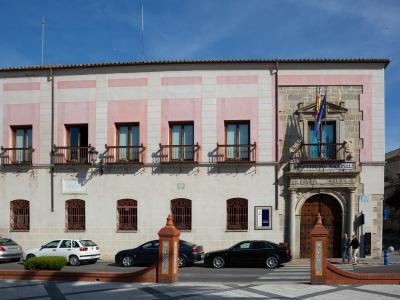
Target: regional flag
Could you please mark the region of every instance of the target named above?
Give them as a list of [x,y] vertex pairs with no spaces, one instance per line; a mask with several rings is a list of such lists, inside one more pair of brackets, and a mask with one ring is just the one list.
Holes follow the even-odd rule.
[[324,95],[322,102],[319,108],[318,110],[317,108],[317,113],[315,127],[315,136],[318,137],[319,135],[319,131],[321,124],[323,118],[326,118],[326,105],[327,107],[326,99],[326,95]]

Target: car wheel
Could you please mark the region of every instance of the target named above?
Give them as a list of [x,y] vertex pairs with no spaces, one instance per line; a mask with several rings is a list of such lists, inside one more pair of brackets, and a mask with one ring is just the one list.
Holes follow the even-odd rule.
[[73,255],[72,254],[69,258],[69,264],[72,266],[78,266],[80,263],[79,258],[77,256]]
[[125,257],[124,255],[121,261],[122,266],[126,267],[130,267],[133,266],[134,262],[133,257],[129,255],[125,255]]
[[32,254],[28,254],[26,258],[26,261],[30,259],[35,257],[36,256]]
[[272,269],[272,268],[276,268],[277,267],[279,263],[278,259],[274,256],[273,256],[266,258],[266,267]]
[[213,259],[212,263],[215,268],[223,268],[225,266],[225,262],[224,258],[220,257],[222,256],[218,256]]
[[186,258],[184,256],[180,255],[178,258],[178,267],[181,268],[186,266],[187,264]]

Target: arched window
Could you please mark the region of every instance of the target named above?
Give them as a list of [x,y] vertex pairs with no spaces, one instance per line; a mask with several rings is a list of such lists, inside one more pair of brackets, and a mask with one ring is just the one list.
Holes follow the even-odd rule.
[[25,200],[14,200],[10,202],[10,230],[14,231],[23,230],[29,230],[30,228],[30,220],[29,201]]
[[171,200],[171,210],[173,217],[174,224],[178,229],[183,230],[191,230],[192,213],[191,204],[191,200],[182,198],[177,198],[179,199],[175,199]]
[[136,200],[128,199],[122,199],[117,201],[117,226],[118,230],[137,230],[137,202]]
[[227,200],[227,230],[247,230],[248,228],[248,201],[247,199],[239,198],[235,198]]
[[70,199],[72,200],[68,200],[65,202],[66,224],[66,229],[69,230],[85,230],[85,201],[78,199]]

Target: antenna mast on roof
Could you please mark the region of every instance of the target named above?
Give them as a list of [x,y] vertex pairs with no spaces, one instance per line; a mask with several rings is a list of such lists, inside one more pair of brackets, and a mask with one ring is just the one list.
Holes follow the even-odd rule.
[[144,17],[143,8],[143,4],[142,2],[141,9],[141,53],[142,61],[144,61]]
[[44,32],[45,28],[45,19],[43,15],[42,20],[42,36],[41,40],[42,38],[41,45],[41,64],[43,67],[44,63],[44,36],[45,30]]

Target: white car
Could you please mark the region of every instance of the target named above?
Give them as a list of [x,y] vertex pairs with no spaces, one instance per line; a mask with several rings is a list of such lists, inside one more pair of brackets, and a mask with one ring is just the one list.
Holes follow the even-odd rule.
[[40,247],[41,248],[27,250],[23,255],[23,260],[27,260],[33,257],[48,256],[64,256],[67,260],[70,265],[75,266],[79,265],[81,261],[86,261],[91,263],[95,263],[100,258],[100,254],[99,247],[93,241],[89,240],[80,240],[62,239],[52,241],[47,244]]

